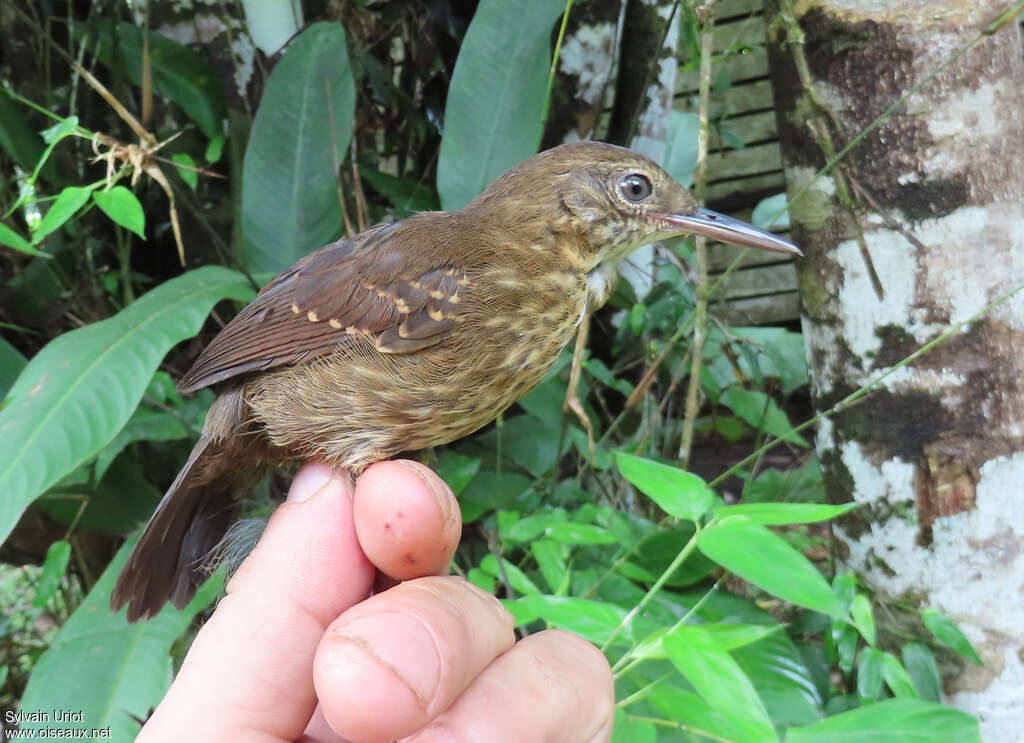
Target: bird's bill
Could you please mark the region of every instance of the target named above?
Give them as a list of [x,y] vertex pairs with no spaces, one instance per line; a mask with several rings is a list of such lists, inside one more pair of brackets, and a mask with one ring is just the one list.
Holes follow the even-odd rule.
[[802,256],[800,249],[792,243],[773,234],[742,221],[708,209],[700,208],[692,215],[678,214],[665,215],[662,219],[672,227],[677,228],[682,232],[699,235],[725,243],[800,256]]

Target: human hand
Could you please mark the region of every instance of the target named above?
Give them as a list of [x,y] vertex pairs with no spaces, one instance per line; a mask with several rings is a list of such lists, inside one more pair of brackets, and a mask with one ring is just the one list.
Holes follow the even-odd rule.
[[[431,470],[415,462],[389,461],[370,466],[353,488],[322,463],[307,463],[295,477],[286,503],[274,513],[259,543],[229,583],[226,595],[196,638],[173,685],[136,740],[143,742],[182,740],[272,743],[276,741],[450,741],[599,743],[610,739],[614,708],[614,687],[605,657],[586,641],[569,633],[549,629],[515,643],[512,618],[493,597],[456,577],[443,577],[462,531],[459,507],[450,490]],[[405,582],[370,597],[378,571]]]

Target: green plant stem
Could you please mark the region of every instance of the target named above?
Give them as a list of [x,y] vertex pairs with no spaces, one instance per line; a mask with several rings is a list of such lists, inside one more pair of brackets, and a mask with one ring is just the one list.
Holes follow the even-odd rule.
[[618,709],[623,709],[635,702],[639,701],[643,698],[660,684],[675,674],[675,671],[669,671],[632,694],[620,700],[617,700],[615,706]]
[[[551,65],[547,82],[544,103],[542,110],[540,124],[541,122],[539,137],[542,137],[549,113],[551,99],[558,61],[565,34],[573,0],[566,0],[566,5],[563,13],[558,35],[553,53]],[[540,142],[538,139],[538,149]]]
[[[698,235],[695,240],[697,271],[694,336],[691,346],[691,367],[685,399],[685,409],[678,458],[681,467],[687,470],[691,453],[695,422],[699,410],[700,378],[706,334],[708,297],[707,239]],[[713,35],[713,16],[709,16],[701,31],[701,57],[699,81],[699,119],[697,160],[694,176],[694,189],[698,203],[703,205],[706,200],[710,102],[712,67]]]
[[[1010,300],[1024,289],[1024,283],[1022,283],[969,317],[954,325],[903,359],[826,410],[819,413],[810,419],[791,429],[789,433],[798,433],[814,425],[823,418],[832,416],[852,406],[869,392],[876,388],[887,378],[902,368],[909,365],[968,326],[976,322],[994,309]],[[708,483],[709,487],[713,488],[742,468],[782,442],[782,438],[773,438]]]
[[694,534],[683,548],[635,606],[627,614],[601,647],[602,651],[606,651],[614,640],[623,629],[627,628],[632,621],[654,597],[671,576],[682,564],[696,548],[698,538],[702,528],[697,522]]

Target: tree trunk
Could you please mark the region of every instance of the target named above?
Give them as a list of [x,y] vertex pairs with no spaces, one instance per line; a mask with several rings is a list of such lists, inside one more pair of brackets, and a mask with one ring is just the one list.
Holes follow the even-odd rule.
[[[1012,21],[944,70],[845,158],[839,171],[817,181],[791,208],[794,237],[808,256],[798,265],[807,350],[817,408],[823,411],[939,334],[1024,283],[1024,72],[1018,29]],[[1024,295],[1019,293],[910,366],[899,370],[861,403],[821,423],[817,443],[831,500],[864,503],[836,528],[844,560],[885,596],[940,608],[958,622],[985,661],[985,668],[962,667],[945,689],[951,703],[980,717],[985,738],[993,743],[1018,740],[1024,727],[1024,513],[1021,503],[1024,456]],[[1007,6],[1004,2],[825,0],[777,0],[770,28],[773,80],[790,197],[803,188],[826,161],[909,88],[934,71]]]

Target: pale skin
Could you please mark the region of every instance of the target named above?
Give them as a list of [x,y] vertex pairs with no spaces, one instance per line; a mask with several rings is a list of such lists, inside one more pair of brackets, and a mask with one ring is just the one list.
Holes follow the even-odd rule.
[[[175,740],[268,743],[288,741],[378,743],[396,740],[420,743],[457,741],[603,743],[611,738],[615,693],[607,660],[593,646],[571,633],[549,630],[515,641],[512,618],[494,597],[445,572],[462,534],[458,505],[448,486],[429,469],[413,461],[388,461],[370,466],[353,487],[323,463],[308,463],[297,473],[286,503],[276,511],[258,545],[229,583],[227,594],[198,635],[174,683],[137,740],[146,743]],[[403,581],[371,596],[374,588],[397,582]]]

